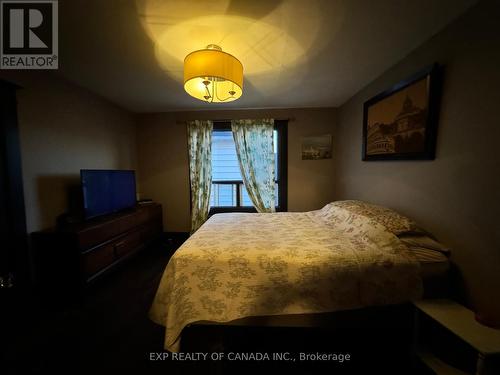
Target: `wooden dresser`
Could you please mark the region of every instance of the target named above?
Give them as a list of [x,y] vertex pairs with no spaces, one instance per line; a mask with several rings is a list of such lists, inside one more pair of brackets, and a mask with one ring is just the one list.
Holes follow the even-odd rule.
[[120,263],[134,254],[143,249],[161,236],[163,230],[162,221],[162,206],[153,202],[139,206],[135,209],[90,220],[82,223],[69,225],[60,228],[31,233],[34,253],[35,275],[38,284],[45,290],[74,290],[75,285],[81,287],[92,282],[112,269]]

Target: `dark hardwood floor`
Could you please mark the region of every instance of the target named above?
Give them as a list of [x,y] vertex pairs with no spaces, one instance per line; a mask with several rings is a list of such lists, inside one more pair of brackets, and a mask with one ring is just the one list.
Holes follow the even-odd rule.
[[[56,373],[79,374],[118,374],[165,373],[165,364],[159,364],[149,361],[149,353],[161,351],[164,337],[164,328],[153,323],[146,316],[163,271],[174,249],[172,245],[162,244],[149,249],[138,255],[91,287],[83,299],[58,306],[37,301],[24,301],[22,309],[16,318],[16,324],[12,342],[9,342],[3,355],[2,374],[52,374]],[[169,363],[169,369],[174,370]]]
[[[183,334],[183,351],[188,352],[232,352],[246,353],[251,352],[289,352],[296,356],[299,352],[314,353],[352,353],[352,363],[272,361],[224,361],[183,362],[170,360],[150,361],[150,353],[158,353],[163,351],[164,328],[153,323],[148,319],[147,314],[161,277],[169,258],[179,244],[166,242],[142,252],[89,289],[84,298],[70,304],[39,304],[36,299],[23,302],[17,317],[17,324],[10,326],[14,337],[8,341],[2,337],[0,374],[115,374],[249,374],[273,372],[291,374],[310,374],[333,373],[339,374],[382,373],[408,374],[408,331],[367,324],[356,328],[341,329],[334,332],[324,329],[194,326],[186,328]],[[389,316],[387,320],[396,327],[396,320]]]

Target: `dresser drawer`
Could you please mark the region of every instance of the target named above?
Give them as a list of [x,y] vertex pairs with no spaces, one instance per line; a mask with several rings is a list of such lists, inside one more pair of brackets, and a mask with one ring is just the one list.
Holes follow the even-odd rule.
[[85,279],[88,279],[95,274],[101,270],[112,264],[115,260],[115,256],[114,245],[110,243],[91,250],[83,254],[82,255],[82,264],[83,272]]
[[116,257],[119,258],[138,249],[141,244],[141,232],[138,230],[132,232],[121,238],[114,243],[114,248]]
[[77,239],[79,245],[82,250],[90,248],[132,229],[136,226],[137,218],[138,214],[136,212],[123,215],[101,223],[97,220],[95,225],[90,226],[79,232]]

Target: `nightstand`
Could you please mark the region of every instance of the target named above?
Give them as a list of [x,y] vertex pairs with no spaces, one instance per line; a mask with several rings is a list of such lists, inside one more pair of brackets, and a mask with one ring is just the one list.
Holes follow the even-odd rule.
[[444,299],[430,299],[415,302],[415,343],[414,350],[416,365],[419,361],[427,370],[438,375],[453,374],[461,375],[466,374],[487,375],[500,374],[500,330],[489,328],[477,322],[472,311],[453,301]]

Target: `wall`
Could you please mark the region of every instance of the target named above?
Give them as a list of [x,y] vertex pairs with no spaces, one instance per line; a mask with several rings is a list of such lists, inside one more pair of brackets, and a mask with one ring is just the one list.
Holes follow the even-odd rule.
[[85,90],[64,81],[53,74],[44,72],[25,71],[7,72],[3,71],[0,78],[16,83],[22,87],[18,92],[18,116],[23,174],[24,190],[28,232],[47,228],[55,225],[56,217],[68,209],[71,189],[79,184],[79,170],[86,168],[104,169],[111,168],[136,169],[136,148],[135,125],[133,116],[127,112]]
[[288,211],[303,211],[317,209],[333,199],[334,159],[314,161],[301,161],[301,137],[311,135],[333,134],[337,111],[329,109],[297,109],[222,111],[176,112],[156,114],[147,114],[138,116],[138,149],[139,179],[142,197],[151,198],[163,204],[165,229],[169,231],[190,231],[190,217],[189,174],[186,125],[182,122],[189,119],[263,118],[268,117],[279,119],[291,118],[288,129]]
[[[499,109],[500,97],[500,32],[498,26],[499,2],[482,2],[416,50],[340,107],[336,137],[336,162],[335,197],[339,199],[361,199],[391,207],[411,217],[453,249],[453,259],[462,275],[468,300],[484,316],[500,323],[500,300],[497,295],[500,288],[500,223],[498,213],[500,209],[500,159],[499,155],[500,125]],[[445,74],[438,131],[436,161],[361,162],[362,109],[364,101],[434,62],[445,65]]]

